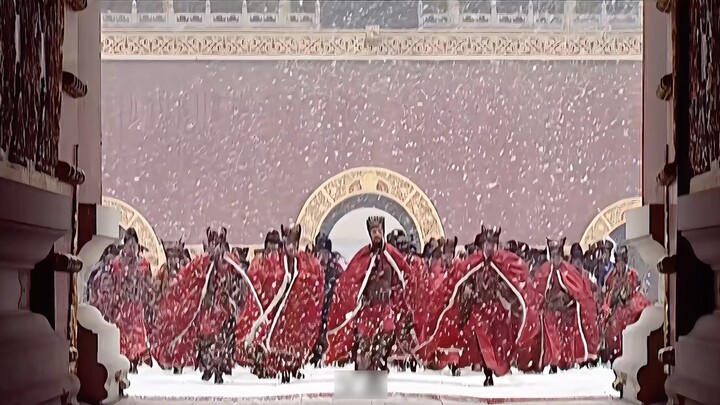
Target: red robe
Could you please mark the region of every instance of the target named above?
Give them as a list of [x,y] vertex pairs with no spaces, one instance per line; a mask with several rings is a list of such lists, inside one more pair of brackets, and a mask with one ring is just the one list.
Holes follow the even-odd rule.
[[207,281],[210,259],[206,254],[197,257],[180,270],[174,279],[170,281],[164,293],[157,301],[157,306],[155,310],[155,320],[150,338],[153,356],[161,368],[196,366],[196,349],[198,329],[198,324],[197,320],[204,289]]
[[432,259],[428,265],[426,265],[423,274],[423,290],[418,294],[418,301],[416,305],[416,311],[418,319],[416,322],[416,331],[418,335],[419,343],[425,341],[433,331],[435,325],[430,325],[431,308],[428,304],[433,298],[433,294],[442,287],[448,271],[460,261],[455,259],[450,266],[446,266],[442,259]]
[[[405,297],[414,297],[413,286],[417,283],[413,278],[413,272],[405,261],[401,252],[391,245],[386,244],[381,254],[373,254],[369,246],[365,246],[355,255],[339,278],[334,291],[329,313],[327,338],[328,346],[324,360],[326,364],[351,361],[352,351],[356,333],[362,335],[372,334],[376,330],[382,329],[383,333],[392,330],[398,336],[401,326],[406,324],[408,315],[411,315],[411,303]],[[390,302],[386,304],[365,305],[362,301],[364,291],[371,277],[376,259],[391,267],[393,271]]]
[[[537,319],[533,311],[526,304],[526,286],[528,282],[528,267],[515,255],[506,251],[497,251],[488,265],[486,265],[484,255],[480,252],[474,254],[465,260],[456,262],[440,288],[435,291],[431,304],[430,324],[433,330],[425,342],[416,348],[419,355],[425,363],[432,364],[439,368],[452,364],[462,367],[473,365],[482,365],[492,370],[496,375],[501,376],[509,372],[516,348],[527,344],[537,332]],[[482,302],[463,301],[464,292],[478,277],[487,280],[488,284],[475,288],[476,293],[480,287],[484,293],[489,293]],[[463,305],[467,305],[468,318],[463,323]],[[514,303],[509,311],[503,300]]]
[[264,371],[269,375],[274,375],[282,371],[296,371],[307,363],[319,334],[322,310],[324,283],[324,273],[318,260],[310,254],[303,252],[298,252],[296,259],[284,255],[284,270],[288,271],[289,283],[279,291],[280,299],[277,303],[275,313],[268,313],[268,317],[263,318],[253,339],[253,346],[262,346],[264,354]]
[[208,274],[197,318],[198,326],[198,343],[200,344],[199,361],[204,370],[230,374],[234,363],[234,326],[236,322],[237,306],[243,278],[240,271],[230,263],[240,264],[240,260],[231,253],[227,253],[215,263],[210,258]]
[[[522,370],[529,367],[535,370],[542,370],[547,365],[556,366],[561,369],[567,369],[583,362],[597,358],[599,342],[599,334],[597,322],[597,310],[592,291],[577,269],[564,260],[558,269],[553,268],[551,262],[544,263],[538,270],[534,278],[534,305],[540,317],[541,330],[536,341],[519,356],[518,366]],[[558,294],[560,290],[566,292],[571,300],[565,310],[560,311],[546,307],[548,295]]]
[[[604,327],[605,349],[610,361],[622,355],[622,332],[630,325],[637,322],[643,310],[651,304],[641,291],[637,272],[633,269],[627,269],[624,275],[620,275],[616,267],[609,274],[607,280],[607,292],[603,309],[603,319],[602,323]],[[624,285],[626,285],[629,293],[628,301],[619,303],[612,309],[611,299],[615,291]]]
[[141,259],[136,264],[129,266],[124,263],[125,259],[122,254],[111,262],[112,294],[114,307],[109,317],[110,323],[115,323],[120,331],[120,351],[132,362],[144,362],[151,365],[151,360],[148,342],[145,311],[152,295],[152,287],[150,265],[147,260]]
[[397,348],[396,353],[391,357],[398,362],[402,362],[413,356],[412,349],[419,344],[420,338],[419,333],[425,328],[427,313],[426,309],[429,297],[430,289],[428,269],[426,263],[420,256],[413,254],[405,255],[405,261],[410,269],[411,275],[407,280],[412,284],[407,289],[414,292],[411,296],[407,295],[409,310],[413,314],[412,325],[414,333],[407,334],[402,342],[397,342]]
[[247,272],[247,279],[252,284],[252,288],[248,288],[242,307],[238,310],[238,315],[234,330],[235,336],[235,363],[241,366],[249,366],[253,363],[248,350],[251,346],[260,325],[268,319],[272,319],[272,315],[282,297],[277,293],[290,282],[290,277],[286,273],[283,261],[284,256],[280,253],[271,253],[254,256]]

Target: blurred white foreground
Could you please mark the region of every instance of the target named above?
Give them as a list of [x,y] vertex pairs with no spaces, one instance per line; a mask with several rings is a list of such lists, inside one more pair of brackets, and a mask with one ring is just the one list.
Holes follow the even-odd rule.
[[[501,378],[495,378],[495,387],[483,387],[484,374],[464,370],[461,377],[453,377],[444,372],[423,371],[416,373],[391,371],[388,380],[388,391],[393,403],[400,402],[402,397],[440,400],[444,403],[460,401],[486,402],[477,400],[487,399],[489,403],[547,400],[551,403],[555,400],[594,400],[609,399],[618,395],[611,387],[614,376],[612,370],[604,368],[563,371],[555,375],[525,375],[518,372]],[[326,402],[332,395],[334,387],[333,375],[337,368],[304,369],[304,380],[295,380],[288,384],[280,384],[277,379],[260,380],[245,369],[236,368],[231,376],[225,376],[225,384],[219,385],[202,381],[198,372],[188,370],[181,375],[173,375],[171,371],[163,371],[157,368],[141,368],[139,374],[130,376],[131,387],[126,392],[131,397],[127,404],[139,399],[153,400],[147,403],[159,403],[154,400],[170,400],[203,401],[240,399],[259,400],[271,398],[290,403]]]

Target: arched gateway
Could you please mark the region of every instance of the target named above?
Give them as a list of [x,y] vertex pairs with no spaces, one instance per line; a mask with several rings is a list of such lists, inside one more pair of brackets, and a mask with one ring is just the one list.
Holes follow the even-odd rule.
[[597,214],[586,229],[581,239],[580,243],[583,248],[587,248],[591,244],[604,239],[610,239],[616,244],[623,244],[625,241],[625,224],[626,220],[625,215],[628,210],[640,207],[642,206],[642,201],[640,197],[633,197],[620,200],[607,207]]
[[364,225],[359,229],[342,230],[337,228],[351,226],[355,229],[361,218],[370,215],[382,215],[386,217],[388,232],[399,225],[408,233],[414,235],[420,248],[429,238],[444,236],[444,230],[439,216],[433,204],[425,193],[409,179],[390,170],[374,167],[362,167],[350,169],[338,174],[326,181],[313,192],[300,211],[296,223],[303,227],[303,238],[300,245],[311,245],[316,234],[321,232],[341,238],[349,238],[351,234],[364,233]]
[[121,237],[125,230],[132,227],[137,231],[139,243],[148,250],[146,257],[150,263],[154,274],[166,261],[165,254],[159,239],[154,231],[152,226],[140,212],[125,202],[112,197],[103,196],[102,201],[102,205],[116,209],[120,212],[120,220],[118,236]]

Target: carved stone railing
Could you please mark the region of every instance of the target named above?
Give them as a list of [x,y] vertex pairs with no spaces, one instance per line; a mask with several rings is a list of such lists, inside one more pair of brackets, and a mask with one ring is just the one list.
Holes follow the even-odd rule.
[[[509,30],[577,32],[594,31],[641,31],[643,0],[413,0],[406,3],[417,5],[417,21],[399,28],[391,15],[385,18],[387,24],[393,25],[393,29],[437,29],[445,28],[494,31]],[[179,30],[237,28],[249,29],[258,28],[290,28],[310,30],[327,30],[357,29],[357,22],[334,18],[321,18],[337,13],[346,13],[347,2],[312,0],[301,2],[297,0],[279,0],[275,2],[265,2],[261,9],[250,0],[101,0],[103,29],[168,29]],[[382,1],[368,1],[369,7],[383,6]],[[381,22],[371,22],[383,29],[390,29]],[[329,26],[327,21],[334,21]]]
[[[235,1],[231,0],[146,0],[102,0],[102,28],[136,28],[140,29],[151,28],[158,29],[163,28],[176,30],[218,28],[245,28],[294,27],[308,29],[315,27],[318,21],[317,10],[321,9],[314,0],[316,12],[293,11],[288,2],[281,0],[275,8],[254,9],[252,0]],[[141,7],[151,1],[154,7]]]

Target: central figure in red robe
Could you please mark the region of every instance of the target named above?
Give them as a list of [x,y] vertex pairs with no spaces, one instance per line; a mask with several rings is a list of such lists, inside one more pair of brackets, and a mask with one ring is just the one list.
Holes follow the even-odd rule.
[[395,341],[403,342],[411,331],[406,327],[412,311],[407,299],[411,297],[412,271],[405,261],[402,253],[385,242],[385,222],[383,217],[370,217],[367,221],[367,230],[370,235],[371,243],[360,250],[353,258],[345,271],[341,274],[334,292],[330,309],[328,322],[326,364],[354,361],[357,370],[388,370],[387,360],[391,353]]
[[497,250],[501,229],[483,227],[480,235],[481,250],[454,266],[432,300],[432,315],[430,320],[433,330],[428,339],[415,349],[421,353],[426,362],[441,367],[448,364],[456,376],[460,367],[474,366],[483,368],[486,376],[485,386],[494,385],[492,375],[502,376],[508,373],[517,346],[525,344],[537,330],[536,322],[526,303],[525,287],[528,281],[528,271],[526,266],[515,254],[502,250]]

